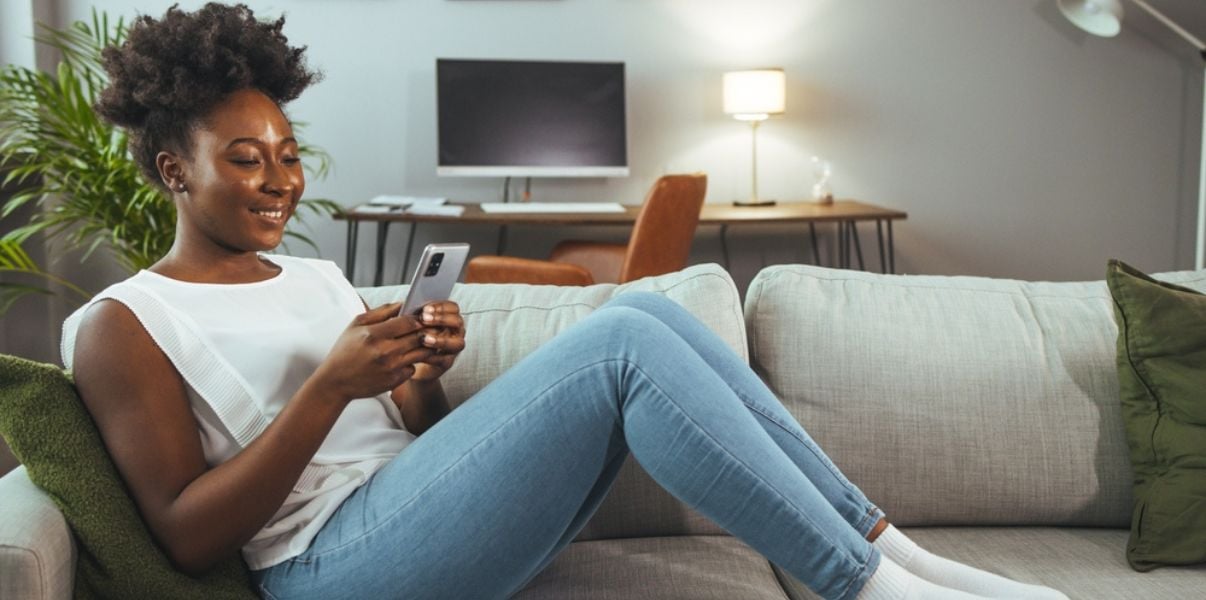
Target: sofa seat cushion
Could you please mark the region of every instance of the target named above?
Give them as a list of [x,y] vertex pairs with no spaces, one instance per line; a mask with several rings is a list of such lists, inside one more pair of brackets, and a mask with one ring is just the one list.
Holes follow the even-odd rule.
[[[1040,283],[971,277],[893,276],[801,266],[777,266],[763,270],[751,284],[745,304],[752,365],[833,460],[898,526],[1029,525],[1124,527],[1130,524],[1132,501],[1130,465],[1119,400],[1113,308],[1105,282]],[[1160,278],[1199,290],[1206,288],[1206,271],[1166,274]]]
[[[1065,593],[1071,600],[1182,600],[1202,597],[1206,586],[1206,566],[1165,568],[1148,573],[1137,573],[1129,567],[1123,552],[1129,535],[1125,529],[1023,527],[968,527],[964,528],[904,528],[905,533],[928,551],[1019,581],[1049,586]],[[793,600],[813,600],[817,597],[784,574],[786,587]]]
[[573,543],[523,590],[515,596],[515,600],[734,600],[787,600],[786,595],[768,561],[737,539],[729,536],[680,536],[602,540]]

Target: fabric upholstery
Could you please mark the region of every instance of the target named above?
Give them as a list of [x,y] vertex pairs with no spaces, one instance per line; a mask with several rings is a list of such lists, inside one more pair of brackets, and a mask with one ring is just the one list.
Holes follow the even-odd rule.
[[[1114,346],[1116,333],[1105,283],[1033,283],[985,278],[881,275],[804,266],[777,266],[763,270],[750,285],[745,304],[752,365],[843,471],[899,525],[979,524],[1125,526],[1130,523],[1131,476],[1119,405]],[[1169,274],[1164,277],[1198,289],[1206,288],[1206,272]]]
[[738,540],[728,536],[687,536],[575,542],[513,599],[522,600],[786,600],[786,596],[768,562],[753,550]]
[[556,263],[578,265],[590,272],[594,283],[616,283],[621,281],[621,270],[627,250],[627,244],[589,241],[566,240],[558,243],[551,252],[549,260]]
[[1161,565],[1206,564],[1206,295],[1176,285],[1158,282],[1120,261],[1111,261],[1107,277],[1119,330],[1117,348],[1122,407],[1133,470],[1135,502],[1127,551],[1128,561],[1135,570],[1147,571]]
[[72,597],[73,580],[76,563],[76,550],[66,520],[47,495],[29,480],[25,467],[19,467],[0,479],[0,558],[0,598],[52,600],[66,600]]
[[[1126,529],[989,527],[962,527],[958,528],[905,528],[904,532],[929,551],[1020,581],[1050,586],[1063,592],[1073,600],[1182,600],[1203,597],[1206,589],[1206,566],[1165,568],[1148,573],[1136,573],[1129,568],[1121,550],[1128,536]],[[793,600],[815,600],[816,596],[781,571],[777,570]]]
[[595,282],[590,271],[583,266],[505,256],[479,256],[470,261],[466,266],[465,279],[476,283],[520,283],[538,285],[553,285],[576,286],[590,285]]
[[[546,341],[595,310],[613,296],[628,291],[649,291],[663,294],[676,301],[709,326],[744,359],[747,355],[740,301],[735,286],[727,272],[715,264],[693,266],[677,273],[647,278],[623,285],[605,284],[583,287],[508,285],[456,286],[451,297],[459,303],[466,322],[466,349],[442,380],[452,406],[461,403]],[[629,457],[611,493],[577,539],[723,532],[716,526],[666,493]],[[359,291],[371,307],[405,296],[406,285],[383,288],[367,288]]]
[[101,437],[67,376],[58,367],[8,356],[0,356],[0,430],[28,472],[29,478],[45,491],[67,520],[78,543],[74,597],[81,598],[130,597],[136,596],[209,599],[254,598],[246,565],[236,553],[216,563],[211,571],[197,578],[176,571],[151,536],[103,444]]

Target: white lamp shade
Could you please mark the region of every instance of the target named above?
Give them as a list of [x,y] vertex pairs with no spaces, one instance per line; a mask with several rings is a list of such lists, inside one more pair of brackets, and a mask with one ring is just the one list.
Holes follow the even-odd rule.
[[785,75],[783,69],[760,69],[725,73],[723,77],[723,102],[724,112],[738,118],[761,119],[773,114],[781,114],[785,112],[785,102],[786,90]]
[[1123,8],[1119,0],[1058,0],[1058,5],[1062,13],[1074,24],[1081,29],[1091,34],[1104,37],[1114,37],[1121,31],[1121,24],[1124,14]]

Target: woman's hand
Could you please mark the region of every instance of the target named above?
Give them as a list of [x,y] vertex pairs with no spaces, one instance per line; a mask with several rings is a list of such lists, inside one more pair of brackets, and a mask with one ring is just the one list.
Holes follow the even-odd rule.
[[330,352],[313,376],[324,388],[344,401],[374,396],[397,387],[415,375],[422,361],[432,356],[435,351],[421,343],[426,330],[415,317],[399,314],[400,303],[391,303],[367,311],[357,316],[336,341]]
[[420,322],[423,327],[421,342],[424,347],[434,351],[431,355],[415,364],[415,371],[411,378],[416,381],[434,381],[444,374],[453,364],[457,356],[465,347],[465,333],[464,322],[457,304],[451,300],[430,303],[424,306],[419,315]]

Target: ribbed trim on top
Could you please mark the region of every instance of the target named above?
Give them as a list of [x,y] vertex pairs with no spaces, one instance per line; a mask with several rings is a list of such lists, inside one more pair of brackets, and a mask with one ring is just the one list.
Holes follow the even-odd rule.
[[916,553],[920,550],[919,546],[893,525],[889,525],[877,538],[872,544],[882,552],[884,557],[907,569],[911,563]]
[[912,584],[913,576],[902,567],[883,556],[877,569],[868,580],[857,597],[858,600],[901,600],[907,598]]

